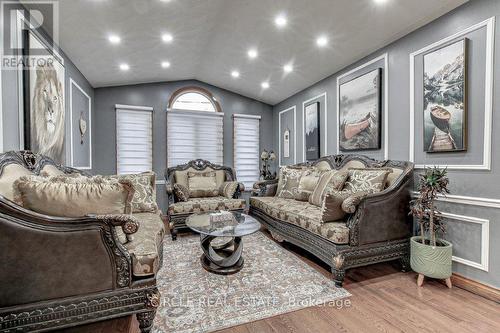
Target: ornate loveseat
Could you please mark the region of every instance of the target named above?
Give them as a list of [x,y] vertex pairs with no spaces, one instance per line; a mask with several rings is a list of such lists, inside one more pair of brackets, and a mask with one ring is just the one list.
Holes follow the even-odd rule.
[[236,181],[236,175],[234,170],[230,167],[213,164],[205,160],[197,159],[182,165],[168,168],[165,172],[166,188],[168,199],[168,209],[167,214],[172,240],[176,239],[178,231],[187,229],[185,221],[188,216],[194,213],[209,212],[219,210],[243,211],[246,207],[246,201],[240,198],[241,192],[244,191],[244,185],[239,183],[232,198],[227,198],[220,195],[215,197],[195,198],[191,198],[186,201],[182,201],[175,195],[174,184],[180,184],[187,188],[187,176],[188,172],[202,173],[208,171],[215,171],[218,184],[219,185],[229,181]]
[[156,283],[156,275],[162,264],[163,223],[159,214],[147,213],[128,215],[89,216],[80,218],[66,218],[42,215],[17,205],[12,201],[12,182],[23,175],[38,174],[45,172],[82,173],[78,170],[59,165],[47,157],[24,151],[0,154],[0,268],[0,332],[29,332],[68,327],[132,314],[136,314],[142,332],[150,332],[160,297]]
[[412,220],[409,214],[410,191],[413,179],[413,164],[409,162],[393,161],[377,161],[361,155],[335,155],[322,158],[312,163],[299,164],[298,166],[316,167],[323,170],[347,170],[351,168],[391,168],[392,170],[387,179],[385,189],[381,192],[370,194],[361,200],[354,213],[348,214],[342,221],[320,224],[321,208],[297,200],[280,198],[275,196],[279,180],[257,182],[254,186],[254,196],[250,198],[249,213],[259,219],[277,241],[288,241],[309,251],[331,267],[335,282],[338,286],[342,285],[346,269],[399,258],[405,271],[409,265],[409,238],[412,234]]

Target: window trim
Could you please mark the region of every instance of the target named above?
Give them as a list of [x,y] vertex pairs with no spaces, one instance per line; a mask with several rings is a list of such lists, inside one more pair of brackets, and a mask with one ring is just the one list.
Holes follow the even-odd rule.
[[133,111],[149,111],[151,114],[151,126],[152,144],[151,159],[152,171],[154,171],[155,156],[154,151],[154,134],[155,136],[154,123],[155,115],[153,107],[145,106],[141,106],[121,104],[115,104],[114,114],[114,118],[115,131],[114,135],[115,139],[115,174],[118,174],[118,140],[117,117],[118,109],[123,109]]
[[[210,91],[204,88],[196,86],[186,86],[175,91],[171,96],[168,102],[167,111],[173,110],[173,106],[176,100],[181,96],[187,93],[197,93],[202,95],[206,97],[212,104],[217,112],[222,112],[222,108],[221,108],[220,104],[214,96]],[[208,112],[206,111],[199,111],[202,112]],[[190,110],[185,110],[188,111]]]

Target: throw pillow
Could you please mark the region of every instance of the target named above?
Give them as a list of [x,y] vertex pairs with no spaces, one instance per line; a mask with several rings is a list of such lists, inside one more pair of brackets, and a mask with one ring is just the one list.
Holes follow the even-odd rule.
[[150,171],[137,174],[133,174],[119,175],[107,176],[111,179],[117,179],[120,181],[129,181],[132,185],[134,189],[134,195],[132,201],[132,213],[151,212],[155,213],[159,210],[156,201],[156,183],[155,185],[156,175],[154,172]]
[[353,194],[348,191],[343,191],[331,190],[326,193],[323,201],[322,208],[322,216],[321,223],[331,222],[338,221],[344,218],[347,213],[342,209],[342,205],[346,198],[347,198]]
[[173,191],[175,196],[180,202],[184,202],[188,201],[189,197],[189,191],[185,186],[176,183],[176,184],[173,185]]
[[59,176],[49,178],[37,176],[24,176],[14,182],[14,201],[18,204],[26,208],[42,214],[64,217],[83,217],[89,214],[95,214],[99,215],[108,214],[131,214],[131,204],[134,193],[133,187],[130,181],[119,181],[115,179],[108,179],[102,176],[70,178]]
[[351,191],[353,193],[364,191],[373,192],[379,192],[383,190],[386,183],[387,177],[393,170],[389,168],[348,168],[349,178],[345,184],[344,189]]
[[296,200],[303,201],[308,201],[318,182],[320,177],[323,172],[320,171],[315,168],[309,169],[303,172],[299,182],[297,195],[295,197]]
[[363,191],[361,192],[353,193],[345,199],[342,203],[342,210],[347,213],[352,214],[355,212],[358,206],[362,200],[370,194],[371,193],[367,191]]
[[275,196],[290,199],[295,199],[298,192],[298,188],[301,176],[302,176],[303,170],[302,168],[292,167],[282,167],[280,170],[277,193]]
[[216,174],[214,171],[207,171],[209,172],[198,173],[192,172],[188,172],[188,182],[189,196],[194,198],[205,197],[214,197],[219,195],[219,188],[217,187]]
[[44,166],[40,172],[40,175],[44,177],[57,176],[61,175],[65,175],[66,174],[55,166],[50,164],[48,164]]
[[342,171],[333,170],[325,172],[320,176],[317,184],[315,188],[309,198],[309,203],[317,206],[322,207],[325,196],[328,191],[335,190],[341,190],[348,176],[348,172]]
[[223,196],[227,198],[232,199],[239,186],[239,182],[235,181],[227,181],[222,184],[219,190],[219,195]]
[[0,195],[10,200],[14,200],[13,185],[15,181],[23,176],[33,175],[33,173],[22,165],[11,163],[12,164],[5,165],[3,169],[0,173]]

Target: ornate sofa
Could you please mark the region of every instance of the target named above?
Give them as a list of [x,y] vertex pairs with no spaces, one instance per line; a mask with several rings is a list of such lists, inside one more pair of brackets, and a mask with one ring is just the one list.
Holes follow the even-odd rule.
[[174,193],[174,184],[178,183],[187,187],[187,172],[196,172],[215,171],[219,185],[226,181],[236,181],[236,175],[234,170],[230,167],[213,164],[206,160],[198,159],[184,164],[169,168],[165,171],[166,189],[168,200],[168,207],[167,214],[172,240],[176,240],[178,231],[188,229],[185,223],[186,218],[193,213],[209,212],[219,210],[243,211],[246,207],[246,201],[240,198],[242,190],[244,192],[244,185],[239,183],[232,199],[221,196],[201,198],[191,198],[187,201],[180,201]]
[[136,314],[142,332],[150,332],[160,299],[156,281],[156,274],[161,267],[164,226],[159,214],[149,213],[122,215],[89,216],[81,218],[63,218],[44,215],[25,209],[11,201],[13,181],[23,175],[36,174],[49,171],[59,173],[82,173],[78,170],[58,165],[46,157],[25,151],[0,154],[0,267],[0,332],[28,332],[62,328],[128,315]]
[[277,241],[287,241],[305,249],[313,254],[330,266],[337,286],[342,286],[346,269],[396,259],[400,259],[404,271],[409,267],[409,238],[412,234],[412,219],[409,215],[410,192],[413,180],[413,164],[409,162],[393,161],[377,161],[361,155],[335,155],[322,158],[312,163],[299,164],[299,166],[313,166],[325,170],[346,170],[350,168],[392,168],[392,173],[388,176],[385,188],[382,192],[370,194],[359,203],[355,212],[347,215],[345,219],[337,222],[320,224],[321,209],[306,202],[275,197],[279,180],[257,182],[254,186],[254,195],[250,199],[249,214],[259,219]]

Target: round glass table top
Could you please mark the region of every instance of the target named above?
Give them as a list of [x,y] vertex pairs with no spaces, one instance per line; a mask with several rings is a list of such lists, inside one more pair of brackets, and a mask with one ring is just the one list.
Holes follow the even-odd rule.
[[256,232],[260,229],[260,223],[254,218],[248,215],[239,212],[220,211],[216,212],[203,214],[191,214],[186,220],[186,225],[192,230],[201,234],[219,237],[239,237],[249,235]]

